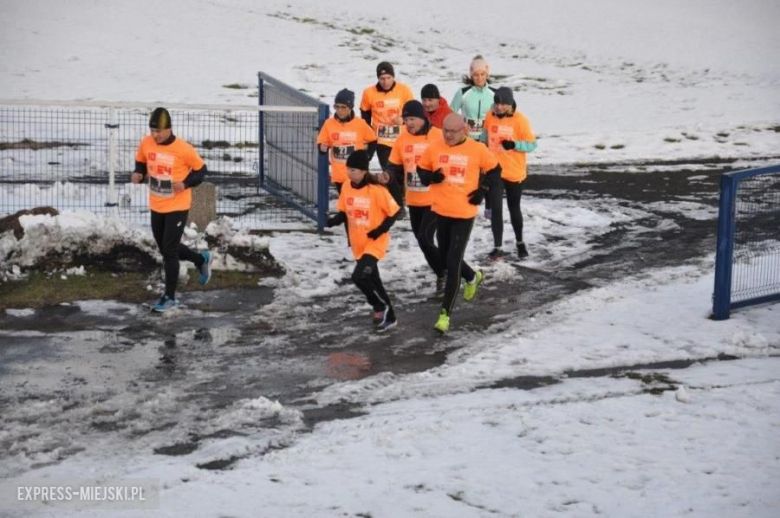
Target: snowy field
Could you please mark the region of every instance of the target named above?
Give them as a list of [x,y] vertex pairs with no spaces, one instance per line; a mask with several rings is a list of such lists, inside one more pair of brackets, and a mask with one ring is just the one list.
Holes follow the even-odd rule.
[[[213,432],[222,424],[278,419],[279,437],[215,437],[193,455],[160,456],[138,442],[107,434],[87,445],[72,437],[68,446],[84,447],[77,455],[38,446],[56,433],[46,429],[65,412],[61,400],[14,407],[12,418],[0,416],[0,440],[18,452],[0,468],[0,515],[80,516],[459,517],[778,517],[780,503],[780,305],[761,306],[735,312],[727,322],[710,321],[713,257],[708,255],[672,268],[651,268],[555,302],[527,320],[509,316],[484,333],[454,332],[445,364],[420,373],[382,375],[331,384],[316,395],[317,404],[364,404],[364,416],[322,423],[302,434],[301,413],[254,392],[204,425]],[[0,35],[0,80],[3,98],[247,104],[260,69],[331,103],[335,92],[347,86],[358,94],[375,80],[375,63],[388,59],[415,93],[432,81],[450,101],[474,54],[484,54],[499,85],[513,86],[518,104],[539,137],[539,149],[529,158],[529,175],[542,166],[566,172],[568,163],[622,164],[628,174],[654,174],[678,160],[733,159],[736,167],[771,164],[780,158],[780,33],[775,28],[780,10],[778,2],[566,0],[486,3],[398,1],[388,5],[348,0],[336,4],[308,1],[110,2],[0,1],[0,16],[8,22]],[[611,204],[609,199],[578,200],[523,198],[532,268],[551,272],[590,254],[589,240],[610,231],[611,225],[647,219],[649,208]],[[350,268],[343,241],[302,233],[273,235],[270,250],[289,272],[276,282],[276,300],[257,315],[293,316],[314,297],[331,297],[335,307],[355,288],[337,283]],[[114,513],[49,505],[16,512],[3,489],[20,477],[42,484],[44,480],[158,480],[159,508]],[[60,238],[91,228],[143,242],[142,230],[73,214],[54,219],[32,218],[26,223],[51,227],[36,234],[55,249]],[[391,292],[413,292],[423,259],[400,231],[382,268]],[[121,411],[133,404],[149,429],[175,407],[190,405],[164,393],[144,400],[122,393],[94,412]],[[677,361],[692,362],[687,369],[654,369],[641,377],[569,376],[565,373]],[[667,208],[713,224],[717,215],[710,205],[694,199]],[[249,453],[228,471],[197,469],[201,457]],[[471,261],[486,251],[490,231],[478,223],[468,254]],[[28,365],[31,386],[46,388],[48,362],[40,358]],[[16,255],[18,265],[43,250],[29,241]],[[519,391],[523,376],[557,382]],[[510,267],[495,270],[494,283],[516,274]],[[202,410],[193,405],[187,412],[194,420]],[[16,339],[14,331],[0,330],[0,337]],[[10,253],[11,241],[3,240],[0,252]],[[28,317],[36,313],[22,308],[14,314]],[[224,88],[232,83],[247,84],[247,89]],[[143,361],[133,349],[127,359]],[[92,312],[106,307],[83,303]]]

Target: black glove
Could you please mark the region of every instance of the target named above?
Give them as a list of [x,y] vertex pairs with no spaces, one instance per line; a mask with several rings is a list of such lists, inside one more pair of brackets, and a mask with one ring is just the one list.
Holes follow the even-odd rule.
[[430,179],[430,183],[436,184],[444,182],[445,176],[443,173],[441,168],[439,168],[431,173]]
[[515,149],[515,145],[514,141],[510,140],[505,140],[501,142],[502,147],[506,150],[513,150]]
[[328,218],[326,222],[326,227],[330,228],[344,223],[345,219],[345,214],[342,212],[340,212],[335,215]]
[[380,229],[379,227],[372,230],[367,233],[367,237],[371,239],[375,240],[381,236],[384,232],[381,228]]
[[483,202],[486,192],[483,188],[478,188],[470,193],[468,200],[470,204],[475,205],[479,205]]

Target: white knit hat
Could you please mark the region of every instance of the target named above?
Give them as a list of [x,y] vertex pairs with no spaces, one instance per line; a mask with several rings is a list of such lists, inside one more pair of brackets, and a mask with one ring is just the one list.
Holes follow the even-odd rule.
[[476,55],[472,61],[469,68],[469,74],[472,75],[478,71],[484,71],[489,74],[489,66],[485,59],[480,55]]

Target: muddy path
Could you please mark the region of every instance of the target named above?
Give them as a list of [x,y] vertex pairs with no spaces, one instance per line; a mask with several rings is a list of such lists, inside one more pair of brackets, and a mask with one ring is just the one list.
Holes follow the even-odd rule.
[[[441,337],[432,328],[439,306],[430,283],[416,293],[394,291],[400,327],[381,335],[367,334],[369,313],[331,309],[322,301],[312,300],[309,307],[277,319],[257,316],[257,309],[274,301],[273,288],[189,294],[185,310],[159,316],[133,306],[105,303],[62,305],[27,314],[0,315],[0,425],[0,461],[9,461],[2,475],[17,474],[89,450],[92,441],[109,439],[163,455],[190,455],[210,438],[305,429],[321,421],[357,414],[361,409],[347,405],[319,406],[312,396],[333,383],[387,373],[400,374],[423,371],[442,364],[452,350],[462,347],[465,338],[485,331],[498,332],[515,322],[532,316],[547,305],[589,287],[602,285],[646,269],[683,264],[714,251],[716,219],[687,214],[678,204],[694,202],[700,206],[716,208],[720,173],[731,170],[729,162],[714,161],[703,164],[643,164],[658,171],[626,173],[620,164],[538,169],[528,179],[523,199],[558,199],[600,201],[604,204],[641,209],[649,216],[612,226],[608,232],[589,239],[589,253],[556,261],[540,261],[532,268],[516,260],[485,266],[486,280],[474,301],[457,303],[452,333]],[[304,423],[284,424],[278,416],[238,425],[221,420],[237,403],[258,397],[301,410]],[[242,456],[222,452],[198,459],[198,467],[222,469]],[[531,387],[555,381],[519,379],[508,384]],[[356,290],[346,296],[346,304],[360,305],[361,299]],[[268,448],[284,446],[284,441],[269,444]],[[490,281],[501,270],[501,282]]]

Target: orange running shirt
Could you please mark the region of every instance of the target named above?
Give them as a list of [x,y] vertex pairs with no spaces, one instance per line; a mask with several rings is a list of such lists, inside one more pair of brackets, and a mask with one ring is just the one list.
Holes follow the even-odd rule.
[[152,211],[160,213],[189,210],[191,206],[191,189],[186,188],[180,193],[173,193],[173,182],[183,182],[191,170],[200,170],[204,165],[203,160],[189,143],[178,137],[170,145],[158,145],[150,134],[141,141],[134,160],[146,164],[149,180],[149,206]]
[[353,151],[365,149],[366,144],[377,140],[373,130],[364,120],[358,117],[353,117],[349,122],[342,122],[331,116],[323,125],[317,140],[317,144],[325,144],[330,147],[329,158],[331,169],[331,182],[336,183],[343,183],[348,181],[346,162],[347,158]]
[[405,84],[396,82],[392,90],[385,92],[378,90],[374,84],[363,91],[360,107],[362,111],[371,111],[372,121],[372,126],[378,138],[378,143],[387,146],[392,146],[401,131],[401,125],[396,124],[395,119],[401,116],[403,106],[406,102],[415,99],[409,87]]
[[435,171],[441,168],[445,178],[441,183],[430,185],[433,200],[432,207],[433,212],[442,216],[466,219],[475,217],[477,213],[477,206],[470,204],[468,200],[469,194],[478,188],[481,172],[486,172],[496,167],[497,160],[485,145],[467,137],[464,142],[455,146],[448,146],[443,139],[431,143],[420,159],[419,166],[424,169]]
[[513,182],[523,182],[527,176],[527,153],[514,150],[505,150],[501,144],[504,140],[535,142],[535,136],[526,117],[517,111],[511,116],[499,118],[490,110],[485,118],[484,127],[487,133],[487,146],[497,158],[502,168],[501,178]]
[[337,205],[337,210],[346,213],[348,222],[349,240],[354,257],[357,261],[365,254],[370,254],[379,260],[385,256],[388,248],[390,239],[389,232],[385,232],[376,240],[368,238],[367,233],[380,225],[386,217],[395,215],[400,209],[385,186],[369,184],[359,189],[354,188],[349,180],[343,184]]
[[407,205],[420,207],[432,205],[432,198],[429,186],[424,186],[420,183],[417,171],[417,165],[423,153],[432,142],[443,139],[441,130],[432,126],[426,135],[412,135],[404,128],[393,146],[389,159],[391,163],[402,165],[404,172],[406,197]]

